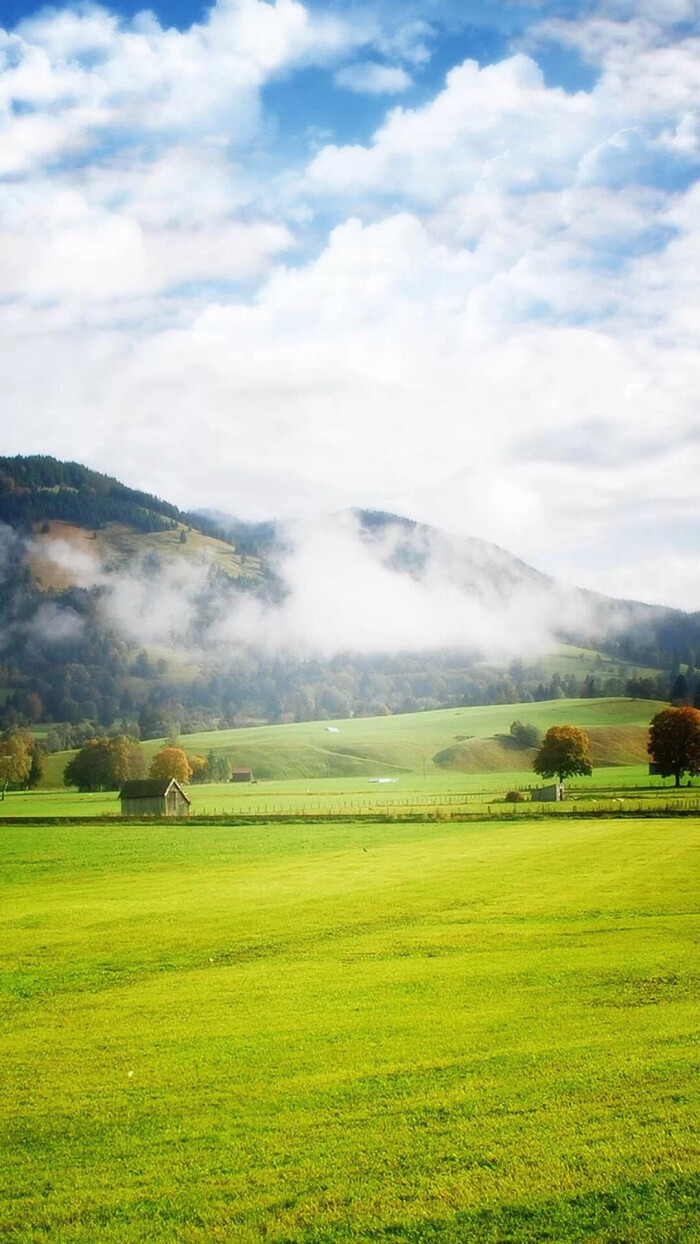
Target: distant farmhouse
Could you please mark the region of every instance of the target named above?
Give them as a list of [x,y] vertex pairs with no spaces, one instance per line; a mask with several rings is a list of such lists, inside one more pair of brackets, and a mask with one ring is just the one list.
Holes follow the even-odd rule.
[[121,813],[125,816],[171,816],[184,817],[190,814],[190,800],[175,779],[128,780],[120,791]]
[[231,782],[252,782],[254,779],[252,770],[247,767],[237,767],[232,769],[231,778]]

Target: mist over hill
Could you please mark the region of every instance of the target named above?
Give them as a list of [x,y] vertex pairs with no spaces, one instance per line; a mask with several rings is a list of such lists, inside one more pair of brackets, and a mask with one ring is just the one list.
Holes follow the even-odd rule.
[[427,709],[460,704],[509,703],[579,694],[664,696],[680,662],[693,667],[700,649],[700,621],[696,615],[612,599],[563,585],[492,544],[452,535],[403,517],[376,511],[351,510],[313,520],[248,524],[222,514],[192,514],[81,466],[45,457],[0,459],[0,571],[4,583],[0,619],[1,724],[67,723],[71,731],[126,728],[154,737],[172,726],[183,730]]

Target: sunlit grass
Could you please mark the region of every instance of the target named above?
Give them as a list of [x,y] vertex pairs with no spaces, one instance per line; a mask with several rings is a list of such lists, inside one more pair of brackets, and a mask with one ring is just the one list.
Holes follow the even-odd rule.
[[19,1243],[110,1241],[415,1241],[690,1241],[699,1237],[690,1177],[697,1170],[693,935],[697,935],[696,822],[686,820],[467,825],[105,826],[3,828],[2,979],[6,1197],[0,1228]]
[[[400,777],[408,774],[445,777],[445,771],[434,758],[464,740],[475,753],[466,766],[469,775],[513,770],[518,780],[524,771],[532,782],[531,756],[500,745],[498,735],[508,741],[511,722],[516,718],[537,725],[541,731],[564,722],[591,729],[594,758],[598,766],[645,761],[645,731],[652,716],[662,705],[650,701],[623,699],[584,699],[438,710],[430,712],[328,722],[307,722],[185,735],[182,741],[189,753],[206,755],[211,751],[226,755],[233,765],[250,766],[258,777],[268,780],[362,779],[368,776]],[[44,789],[61,787],[63,773],[72,751],[47,756]],[[147,761],[163,744],[163,740],[150,740],[142,746]]]
[[[465,774],[450,772],[403,773],[388,782],[374,782],[368,777],[316,778],[265,780],[253,783],[219,783],[190,785],[187,789],[193,815],[260,816],[283,814],[311,816],[340,815],[349,817],[378,813],[475,813],[491,815],[500,813],[507,790],[519,789],[530,799],[543,784],[530,769],[507,773]],[[597,768],[590,778],[573,779],[566,783],[567,805],[596,802],[610,810],[620,797],[634,809],[665,807],[667,802],[696,800],[700,795],[699,782],[676,791],[672,779],[649,778],[647,765]],[[118,816],[122,812],[117,792],[80,793],[73,789],[53,791],[8,792],[0,807],[0,817],[25,816],[29,817]],[[518,811],[526,813],[529,805],[522,804]]]

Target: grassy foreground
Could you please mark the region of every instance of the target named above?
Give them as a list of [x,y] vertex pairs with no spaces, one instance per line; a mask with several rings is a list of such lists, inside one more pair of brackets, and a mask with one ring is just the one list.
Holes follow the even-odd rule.
[[542,1241],[669,1244],[699,1241],[695,1009],[692,940],[697,935],[696,822],[685,820],[467,825],[208,827],[165,826],[5,827],[2,831],[2,1025],[4,1189],[0,1233],[15,1244],[294,1242],[379,1241],[383,1244],[500,1244]]

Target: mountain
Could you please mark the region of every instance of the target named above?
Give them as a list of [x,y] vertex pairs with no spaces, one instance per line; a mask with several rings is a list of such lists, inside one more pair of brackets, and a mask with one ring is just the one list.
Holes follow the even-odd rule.
[[140,559],[209,558],[229,577],[245,576],[255,578],[260,572],[259,559],[240,553],[225,531],[205,515],[188,514],[152,495],[126,487],[117,480],[72,462],[62,462],[47,456],[0,458],[0,521],[32,543],[26,559],[35,588],[63,590],[79,582],[67,556],[58,563],[53,555],[57,545],[69,545],[76,555],[73,561],[76,567],[81,556],[98,559],[102,565],[118,571]]
[[[303,524],[245,523],[221,514],[194,514],[79,465],[39,456],[0,458],[0,567],[4,585],[0,610],[0,726],[44,723],[60,743],[115,726],[158,738],[172,725],[184,731],[268,721],[290,721],[583,695],[634,695],[663,698],[683,662],[694,691],[694,662],[700,650],[699,617],[565,588],[504,550],[476,539],[453,536],[402,516],[360,509],[333,516],[309,530]],[[484,660],[495,633],[512,655],[505,663]],[[526,658],[529,649],[547,633],[551,655]]]
[[[139,532],[169,531],[190,523],[192,516],[183,513],[176,507],[144,492],[128,488],[115,479],[73,462],[63,462],[49,456],[30,456],[0,457],[0,521],[16,529],[28,531],[41,522],[55,520],[72,523],[85,528],[98,528],[110,523],[124,524]],[[226,538],[213,524],[201,515],[196,524],[199,529],[217,537]]]

